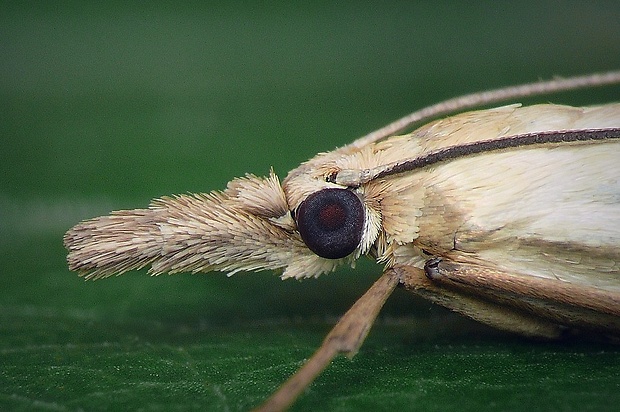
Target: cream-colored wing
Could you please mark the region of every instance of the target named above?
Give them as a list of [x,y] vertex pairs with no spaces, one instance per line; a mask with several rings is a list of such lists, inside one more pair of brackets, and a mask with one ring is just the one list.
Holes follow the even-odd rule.
[[[368,192],[375,191],[381,199],[385,245],[379,247],[383,252],[381,257],[389,262],[420,265],[429,255],[440,256],[450,260],[477,264],[507,272],[575,282],[620,291],[620,140],[603,141],[523,147],[462,157],[425,168],[389,177],[369,185]],[[384,161],[397,161],[399,156],[416,156],[438,148],[511,135],[545,131],[620,127],[620,103],[592,108],[572,108],[563,106],[543,105],[521,108],[512,106],[463,114],[428,125],[407,136],[389,139],[377,145]]]

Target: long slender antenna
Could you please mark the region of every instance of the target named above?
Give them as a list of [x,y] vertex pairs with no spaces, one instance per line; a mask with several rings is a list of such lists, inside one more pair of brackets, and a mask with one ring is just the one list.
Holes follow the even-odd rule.
[[620,71],[611,71],[604,73],[600,73],[562,79],[561,78],[515,86],[511,86],[488,91],[470,94],[450,99],[414,112],[360,138],[345,146],[341,150],[360,148],[376,141],[403,131],[416,123],[429,120],[437,117],[489,104],[507,100],[591,87],[597,87],[620,83]]

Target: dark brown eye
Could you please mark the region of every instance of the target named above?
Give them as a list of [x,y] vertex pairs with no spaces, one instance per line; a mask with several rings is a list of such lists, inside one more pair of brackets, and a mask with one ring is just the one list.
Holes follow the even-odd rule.
[[349,189],[322,189],[310,195],[301,203],[297,211],[296,218],[298,229],[301,236],[307,247],[319,256],[330,259],[336,259],[344,257],[352,253],[360,243],[364,226],[364,209],[360,198]]

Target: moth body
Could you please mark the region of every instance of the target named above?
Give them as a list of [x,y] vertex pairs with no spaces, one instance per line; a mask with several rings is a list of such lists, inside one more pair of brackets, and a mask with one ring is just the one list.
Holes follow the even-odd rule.
[[[383,302],[398,282],[423,297],[492,326],[531,336],[554,338],[574,330],[614,337],[620,337],[620,102],[591,107],[575,107],[547,104],[523,107],[517,104],[464,113],[436,120],[403,135],[360,139],[344,147],[318,155],[291,171],[281,183],[273,171],[266,178],[250,175],[232,180],[224,191],[156,199],[145,209],[121,211],[80,223],[65,234],[69,266],[87,278],[95,279],[149,266],[152,274],[186,272],[275,270],[284,278],[313,278],[368,255],[385,265],[384,275],[344,317],[309,363],[310,373],[304,369],[275,395],[275,410],[289,404],[337,352],[355,353]],[[620,81],[620,73],[612,73],[616,82]]]

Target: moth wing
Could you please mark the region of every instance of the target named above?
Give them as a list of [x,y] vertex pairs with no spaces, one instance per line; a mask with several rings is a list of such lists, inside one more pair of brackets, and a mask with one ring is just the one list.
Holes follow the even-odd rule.
[[[489,263],[503,271],[523,273],[548,278],[590,284],[620,291],[620,179],[620,143],[615,142],[589,144],[549,149],[522,149],[500,154],[489,154],[451,163],[437,169],[433,174],[437,183],[431,190],[434,194],[427,202],[434,211],[440,198],[451,207],[442,215],[447,219],[453,219],[460,215],[460,222],[452,222],[451,248],[444,253],[453,259],[468,261],[473,258]],[[454,174],[454,170],[462,168],[471,172]]]
[[[476,265],[505,273],[563,281],[620,293],[620,148],[620,140],[603,141],[516,148],[463,157],[393,177],[388,183],[394,189],[394,197],[383,199],[384,228],[393,245],[388,251],[394,264],[412,264],[419,267],[429,256],[421,255],[420,251],[452,261]],[[591,108],[571,108],[563,106],[547,105],[519,108],[514,106],[465,114],[438,122],[441,127],[432,124],[415,132],[407,138],[407,143],[421,151],[474,141],[491,139],[506,135],[547,131],[620,127],[620,105],[614,104]],[[396,145],[388,139],[387,146]]]

